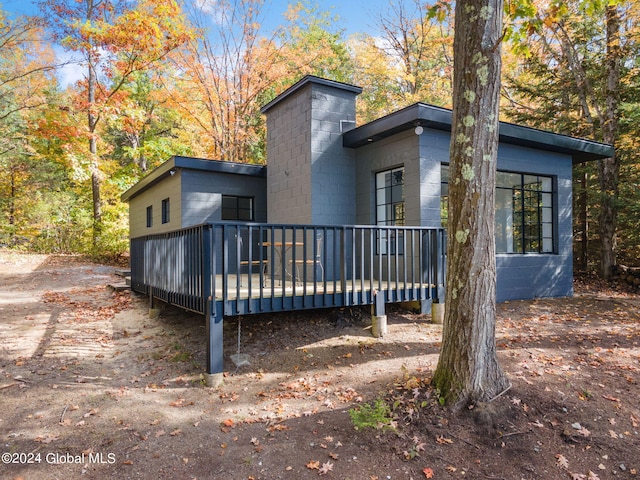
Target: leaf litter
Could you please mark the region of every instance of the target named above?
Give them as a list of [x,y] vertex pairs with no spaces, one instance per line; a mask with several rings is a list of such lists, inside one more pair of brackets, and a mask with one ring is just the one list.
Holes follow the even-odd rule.
[[[338,323],[334,311],[316,311],[243,318],[243,348],[252,364],[236,370],[231,361],[222,386],[213,390],[203,385],[204,329],[200,317],[166,307],[157,319],[149,319],[147,300],[127,292],[115,294],[104,287],[111,277],[106,268],[53,258],[11,286],[3,281],[0,288],[30,288],[41,303],[10,306],[3,326],[8,336],[3,346],[0,370],[3,402],[15,414],[0,424],[3,443],[14,451],[55,451],[115,453],[115,464],[57,465],[56,476],[99,478],[110,476],[145,478],[369,478],[546,478],[549,472],[575,479],[638,478],[639,422],[637,399],[640,355],[639,298],[629,293],[577,284],[575,298],[500,303],[497,328],[499,357],[514,386],[506,396],[458,415],[441,406],[429,383],[439,349],[440,326],[429,324],[429,317],[389,308],[389,333],[381,340],[372,339],[366,327],[367,312],[340,311]],[[383,397],[392,408],[394,430],[353,430],[347,410]],[[236,352],[235,319],[225,318],[226,352]],[[51,478],[51,468],[44,465],[28,470],[30,479]],[[9,474],[20,475],[9,465]],[[17,278],[11,269],[7,278]]]

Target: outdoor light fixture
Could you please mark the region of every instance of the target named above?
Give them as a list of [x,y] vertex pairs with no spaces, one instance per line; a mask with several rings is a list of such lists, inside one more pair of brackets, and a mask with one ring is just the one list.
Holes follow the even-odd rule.
[[422,134],[424,130],[422,126],[418,125],[415,129],[414,131],[416,135],[420,135]]

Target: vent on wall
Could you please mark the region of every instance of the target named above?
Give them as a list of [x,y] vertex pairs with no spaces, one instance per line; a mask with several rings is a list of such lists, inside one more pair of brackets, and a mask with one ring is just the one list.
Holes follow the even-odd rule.
[[355,121],[343,120],[340,121],[340,125],[341,133],[343,133],[349,131],[355,128],[357,126],[356,125]]

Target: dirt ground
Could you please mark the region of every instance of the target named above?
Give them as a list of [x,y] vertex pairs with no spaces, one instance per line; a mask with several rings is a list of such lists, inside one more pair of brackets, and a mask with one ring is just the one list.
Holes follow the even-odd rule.
[[[387,335],[381,339],[372,338],[366,313],[359,310],[319,311],[225,319],[225,383],[218,389],[203,385],[205,334],[203,318],[168,307],[156,318],[149,318],[147,300],[129,292],[114,292],[105,286],[116,280],[113,267],[91,264],[74,257],[23,255],[0,251],[0,407],[1,477],[9,479],[285,479],[333,478],[338,479],[613,479],[640,478],[640,298],[591,281],[576,283],[576,297],[500,303],[497,331],[500,360],[513,385],[506,393],[488,404],[478,405],[456,416],[440,403],[428,383],[440,350],[441,326],[430,323],[430,317],[391,309]],[[379,399],[384,399],[392,409],[384,428],[354,428],[350,413]],[[237,367],[229,357],[236,352],[239,320],[241,351],[251,363]]]

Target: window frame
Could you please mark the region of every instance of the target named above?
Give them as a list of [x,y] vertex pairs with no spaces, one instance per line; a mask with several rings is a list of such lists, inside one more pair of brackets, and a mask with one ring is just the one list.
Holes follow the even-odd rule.
[[148,228],[152,228],[153,226],[153,207],[154,206],[150,205],[146,207],[146,227]]
[[[558,192],[556,175],[550,175],[508,170],[497,170],[496,188],[495,192],[496,204],[496,214],[498,210],[499,192],[511,192],[510,199],[512,203],[510,212],[513,219],[512,229],[514,233],[506,240],[511,242],[512,252],[507,246],[507,251],[499,251],[496,240],[496,254],[515,255],[558,255],[558,234],[557,199]],[[442,225],[446,226],[448,211],[448,205],[446,201],[448,197],[449,178],[448,174],[449,164],[443,162],[441,180],[441,215]],[[500,174],[519,176],[519,182],[510,187],[502,186],[498,183]],[[494,234],[498,239],[498,215],[496,215],[496,223],[494,227]],[[530,188],[535,184],[539,184],[539,188]],[[536,198],[538,202],[527,203]],[[547,183],[549,187],[542,187]],[[520,212],[515,222],[518,211]]]
[[166,224],[170,222],[170,197],[163,199],[161,205],[161,211],[162,213],[161,218],[162,224]]
[[[255,222],[255,197],[251,196],[244,196],[223,194],[221,197],[221,219],[224,221],[238,221]],[[241,201],[249,201],[249,207],[241,207]],[[248,218],[242,218],[240,214],[242,212],[249,212]],[[231,199],[235,201],[235,206],[229,208],[228,203]],[[232,211],[234,215],[227,215]],[[225,199],[227,203],[225,207]],[[247,215],[243,216],[247,217]]]
[[[375,172],[374,177],[374,186],[375,220],[377,226],[385,226],[389,227],[406,225],[406,209],[404,189],[405,187],[405,165],[400,165]],[[377,242],[377,254],[382,255],[403,255],[404,235],[402,231],[398,232],[391,229],[379,231]],[[387,184],[384,175],[390,174],[391,183]],[[401,172],[401,177],[396,175]],[[384,213],[383,218],[381,218],[381,213]],[[396,180],[401,178],[400,183]],[[391,217],[386,217],[388,213]],[[380,184],[384,181],[384,185]]]

